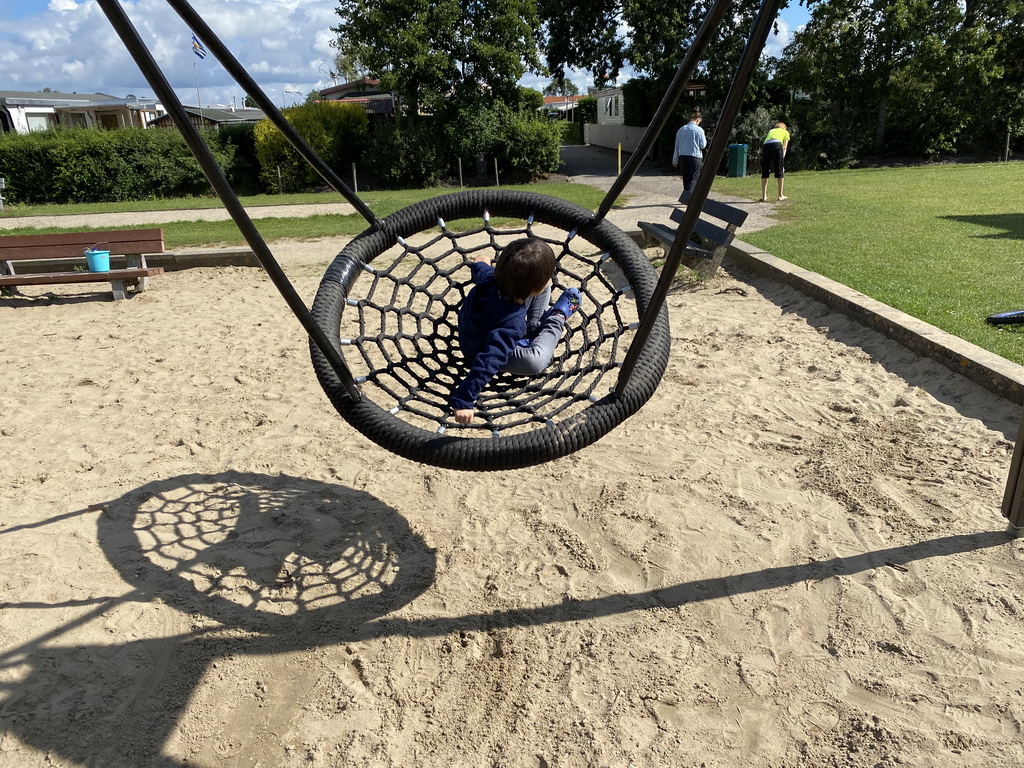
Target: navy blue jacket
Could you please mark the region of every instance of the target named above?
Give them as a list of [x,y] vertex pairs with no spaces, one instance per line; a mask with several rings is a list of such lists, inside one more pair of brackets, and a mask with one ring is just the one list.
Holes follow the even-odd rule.
[[473,408],[480,393],[491,379],[505,366],[518,341],[526,336],[526,306],[501,296],[494,275],[494,268],[485,262],[475,262],[471,265],[472,279],[475,284],[459,311],[458,327],[460,349],[471,368],[463,381],[455,389],[450,400],[451,407],[456,410]]

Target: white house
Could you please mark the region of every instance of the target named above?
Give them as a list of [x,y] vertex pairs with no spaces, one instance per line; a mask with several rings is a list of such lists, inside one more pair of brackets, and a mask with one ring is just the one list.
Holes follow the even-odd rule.
[[597,101],[597,125],[624,125],[623,100],[623,92],[621,88],[616,87],[601,90],[594,94]]
[[0,91],[0,129],[4,132],[26,133],[60,126],[73,127],[114,129],[134,127],[145,128],[150,121],[166,112],[157,100],[147,98],[139,99],[132,95],[120,98],[101,93],[85,94],[68,94],[49,92]]

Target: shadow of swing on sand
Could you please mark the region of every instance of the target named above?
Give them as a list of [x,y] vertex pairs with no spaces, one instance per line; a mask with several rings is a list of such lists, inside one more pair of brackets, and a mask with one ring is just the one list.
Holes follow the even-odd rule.
[[[5,670],[4,700],[0,708],[0,722],[23,742],[85,765],[185,767],[186,763],[160,753],[210,665],[228,656],[270,654],[396,636],[418,638],[588,620],[654,608],[673,607],[747,593],[993,547],[1011,541],[1002,531],[950,536],[845,558],[770,568],[744,574],[682,583],[661,589],[523,609],[415,619],[387,617],[417,598],[435,582],[437,556],[399,513],[371,495],[344,487],[291,477],[227,472],[213,476],[187,475],[148,484],[102,506],[97,535],[105,556],[133,589],[123,595],[75,602],[93,609],[51,633],[0,653],[0,669]],[[162,602],[195,618],[189,633],[103,645],[60,645],[57,638],[125,603],[153,604]],[[34,604],[6,604],[6,611],[44,607]]]

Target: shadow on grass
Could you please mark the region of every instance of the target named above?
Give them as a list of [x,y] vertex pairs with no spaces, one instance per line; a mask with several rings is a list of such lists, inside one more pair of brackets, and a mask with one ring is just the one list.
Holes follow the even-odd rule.
[[1018,213],[948,216],[941,216],[942,219],[981,226],[999,231],[988,234],[973,236],[978,239],[1001,239],[1024,240],[1024,214]]

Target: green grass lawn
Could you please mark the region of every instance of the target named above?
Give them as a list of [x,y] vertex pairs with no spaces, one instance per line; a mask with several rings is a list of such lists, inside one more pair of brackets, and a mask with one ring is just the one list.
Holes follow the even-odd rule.
[[[1024,364],[1024,331],[987,325],[984,318],[991,313],[1024,308],[1024,163],[988,163],[822,172],[791,173],[786,178],[786,193],[790,200],[781,207],[783,224],[743,236],[745,240],[780,258],[826,276],[1013,361]],[[714,190],[755,200],[760,197],[759,178],[717,179]],[[775,179],[769,181],[769,197],[774,198]]]

